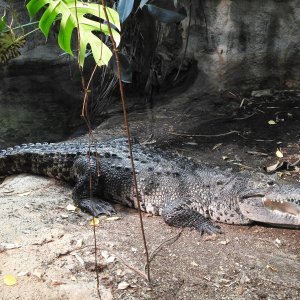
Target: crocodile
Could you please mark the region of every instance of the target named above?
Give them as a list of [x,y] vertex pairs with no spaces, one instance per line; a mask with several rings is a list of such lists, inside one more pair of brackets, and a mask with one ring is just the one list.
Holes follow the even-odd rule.
[[156,215],[161,215],[167,224],[178,227],[191,227],[201,232],[205,232],[209,234],[223,232],[217,223],[238,224],[246,225],[255,222],[300,229],[300,183],[289,183],[266,175],[262,173],[251,173],[247,171],[237,172],[231,169],[226,169],[201,163],[154,148],[150,148],[133,141],[133,156],[137,179],[138,195],[135,190],[127,140],[122,138],[94,144],[73,142],[61,143],[47,143],[25,144],[0,151],[0,176],[4,177],[10,174],[29,173],[44,175],[60,179],[75,185],[72,194],[75,205],[94,216],[102,214],[110,215],[116,213],[113,203],[118,203],[137,208],[139,200],[141,210]]

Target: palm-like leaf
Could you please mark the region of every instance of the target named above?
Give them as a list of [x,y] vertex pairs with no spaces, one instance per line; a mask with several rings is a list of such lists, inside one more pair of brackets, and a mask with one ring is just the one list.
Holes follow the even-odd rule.
[[19,37],[16,37],[13,32],[9,31],[10,32],[0,33],[0,65],[5,64],[10,60],[20,55],[20,48],[24,47],[25,42],[25,38],[23,36]]
[[[71,48],[71,37],[74,29],[77,28],[80,34],[79,51],[79,63],[83,67],[86,52],[88,44],[89,44],[92,50],[95,61],[100,66],[104,64],[107,65],[112,55],[111,51],[93,32],[101,32],[109,36],[108,26],[106,24],[105,17],[102,5],[73,0],[30,0],[27,7],[31,17],[34,17],[44,6],[48,5],[41,18],[38,26],[47,38],[52,25],[58,15],[61,15],[60,28],[58,38],[59,46],[65,51],[71,55],[73,55]],[[118,13],[110,8],[106,8],[108,13],[110,25],[111,23],[115,29],[120,30],[120,25]],[[114,29],[112,29],[114,39],[117,45],[120,43],[120,34]],[[85,17],[88,15],[95,17],[101,21],[95,21]]]

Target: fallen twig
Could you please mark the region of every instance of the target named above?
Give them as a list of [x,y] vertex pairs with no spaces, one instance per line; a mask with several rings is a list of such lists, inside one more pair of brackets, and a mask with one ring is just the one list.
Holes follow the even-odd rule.
[[269,140],[257,139],[256,139],[254,140],[257,142],[272,142],[276,141],[274,139],[270,140],[272,139]]
[[240,131],[232,130],[234,131],[231,131],[224,133],[212,135],[208,135],[202,134],[196,135],[181,133],[170,132],[170,134],[178,136],[195,137],[217,137],[224,136],[232,134],[240,134]]
[[91,245],[86,245],[82,246],[72,249],[67,250],[64,252],[57,254],[57,258],[59,258],[70,254],[75,251],[81,250],[85,248],[90,247],[92,248],[94,245],[89,244]]
[[118,259],[119,259],[121,263],[122,263],[127,267],[137,273],[141,276],[146,280],[148,281],[148,277],[147,277],[146,273],[143,272],[138,269],[136,269],[136,268],[132,266],[128,263],[122,258],[114,253],[114,256]]
[[240,163],[236,163],[234,162],[233,164],[245,169],[250,170],[254,170],[254,168]]
[[247,151],[248,154],[256,155],[263,156],[268,156],[268,154],[266,153],[254,151]]
[[240,118],[234,118],[234,120],[239,120],[237,121],[249,119],[250,118],[256,114],[256,112],[255,112],[250,115]]
[[6,243],[0,243],[0,253],[5,251],[14,249],[21,248],[22,246],[22,244],[18,244]]
[[[174,243],[180,236],[183,231],[183,229],[181,229],[181,231],[179,233],[172,237],[164,241],[155,248],[151,253],[149,257],[149,264],[152,261],[156,254],[160,251],[163,246],[170,242]],[[148,264],[147,266],[147,262],[144,267],[145,270],[147,270]]]

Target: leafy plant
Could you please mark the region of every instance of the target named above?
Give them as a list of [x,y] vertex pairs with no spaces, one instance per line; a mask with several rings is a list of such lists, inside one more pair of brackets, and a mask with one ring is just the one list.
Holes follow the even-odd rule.
[[20,54],[20,48],[24,47],[25,42],[25,38],[23,36],[19,37],[19,38],[15,36],[13,32],[8,32],[4,33],[0,33],[0,64],[5,64],[11,59],[18,57]]
[[[98,66],[107,65],[112,55],[112,53],[108,46],[103,42],[100,35],[97,36],[96,33],[102,33],[107,36],[109,35],[108,27],[106,24],[105,16],[102,5],[74,0],[30,0],[27,6],[30,16],[34,17],[43,7],[47,6],[40,19],[39,23],[39,27],[47,39],[52,23],[57,20],[58,16],[61,16],[58,38],[59,46],[66,52],[73,56],[73,52],[71,48],[71,40],[73,31],[76,28],[79,34],[79,53],[78,58],[79,64],[83,67],[86,54],[89,45],[92,51],[95,61]],[[106,8],[109,18],[109,23],[111,24],[113,37],[117,45],[120,43],[120,35],[117,30],[120,30],[120,25],[118,13],[114,10],[110,8]]]
[[120,16],[121,23],[123,23],[125,21],[132,11],[134,4],[134,0],[119,0],[117,8],[118,12]]
[[183,7],[176,9],[171,10],[170,8],[167,9],[162,6],[160,7],[150,4],[144,4],[147,8],[149,13],[156,19],[161,22],[166,23],[175,23],[180,22],[187,16],[186,13],[185,9]]
[[6,23],[6,19],[4,15],[0,19],[0,65],[2,64],[6,64],[9,60],[18,57],[20,54],[20,48],[24,47],[25,41],[25,37],[23,36],[17,37],[14,33],[8,26]]
[[[177,7],[177,1],[174,1],[174,3],[172,6],[172,1],[166,0],[140,0],[139,9],[143,9],[144,6],[153,18],[161,22],[166,23],[174,23],[181,22],[187,15],[185,9],[182,7]],[[118,5],[118,11],[122,24],[132,12],[134,6],[135,0],[119,0]]]
[[0,33],[3,32],[6,27],[6,20],[5,16],[2,16],[0,19]]

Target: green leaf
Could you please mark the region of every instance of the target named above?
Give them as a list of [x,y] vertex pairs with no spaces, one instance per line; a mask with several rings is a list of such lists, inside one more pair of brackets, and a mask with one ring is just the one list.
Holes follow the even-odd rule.
[[147,8],[149,13],[156,19],[161,22],[168,23],[177,23],[182,21],[187,15],[185,10],[183,7],[175,10],[166,9],[162,7],[159,7],[151,4],[147,4],[145,5]]
[[3,32],[6,27],[6,21],[5,16],[2,16],[0,19],[0,33]]
[[[96,63],[99,67],[104,64],[107,65],[112,55],[111,50],[95,35],[100,32],[109,35],[109,32],[102,5],[74,0],[30,0],[27,6],[30,16],[33,17],[44,7],[46,8],[39,22],[39,27],[47,39],[51,26],[58,16],[61,16],[58,38],[59,46],[66,52],[73,56],[73,52],[71,48],[71,40],[72,34],[75,28],[79,31],[80,38],[79,47],[79,64],[83,67],[88,45],[90,45]],[[109,17],[109,21],[112,27],[112,34],[117,46],[120,41],[120,35],[116,29],[120,30],[120,23],[118,13],[114,10],[110,8],[106,8]]]
[[143,8],[145,4],[149,2],[149,0],[141,0],[139,7],[141,10]]
[[128,17],[132,11],[134,3],[134,0],[119,0],[117,9],[121,20],[121,23],[125,23],[124,22]]

